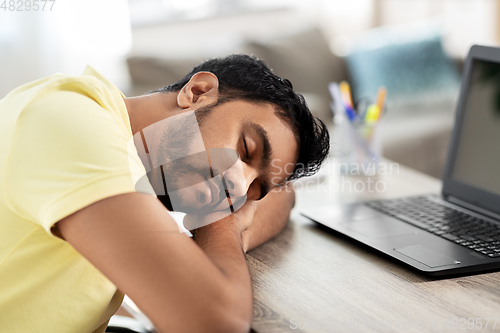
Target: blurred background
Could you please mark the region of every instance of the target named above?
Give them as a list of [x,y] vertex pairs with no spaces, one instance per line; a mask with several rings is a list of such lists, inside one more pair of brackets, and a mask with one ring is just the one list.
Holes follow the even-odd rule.
[[32,0],[12,10],[8,5],[0,9],[0,98],[19,85],[58,72],[80,74],[88,63],[118,86],[129,97],[175,82],[203,59],[237,53],[253,54],[262,59],[279,75],[289,79],[297,91],[303,93],[312,111],[327,123],[332,124],[331,101],[327,88],[329,82],[350,81],[355,100],[373,102],[378,87],[383,84],[388,88],[387,113],[383,121],[383,149],[386,157],[437,177],[441,175],[451,129],[462,64],[470,46],[474,44],[498,45],[500,41],[500,0],[174,0],[82,0],[49,2],[44,10],[33,11]]

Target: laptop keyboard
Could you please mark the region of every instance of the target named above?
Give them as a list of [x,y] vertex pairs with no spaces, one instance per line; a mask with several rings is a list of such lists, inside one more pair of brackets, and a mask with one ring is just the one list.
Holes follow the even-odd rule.
[[419,196],[415,197],[411,197],[367,202],[366,205],[376,210],[404,221],[446,239],[493,258],[500,257],[500,226],[492,222],[485,220],[437,203],[424,196]]

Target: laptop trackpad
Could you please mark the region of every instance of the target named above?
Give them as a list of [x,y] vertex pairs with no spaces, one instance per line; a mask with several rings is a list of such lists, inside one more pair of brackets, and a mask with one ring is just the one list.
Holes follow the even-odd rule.
[[386,216],[381,215],[372,220],[356,221],[346,224],[342,224],[352,231],[370,238],[382,238],[394,236],[398,236],[412,234],[416,234],[415,228],[408,225],[403,222],[394,219]]
[[432,268],[442,266],[450,265],[459,264],[460,262],[428,248],[424,246],[420,245],[411,246],[395,249],[394,250],[423,264],[427,266]]

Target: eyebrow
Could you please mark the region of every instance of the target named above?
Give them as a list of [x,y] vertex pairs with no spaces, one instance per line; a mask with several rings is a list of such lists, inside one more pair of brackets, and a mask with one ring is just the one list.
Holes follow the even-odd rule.
[[[269,169],[271,159],[272,151],[271,146],[269,142],[269,138],[268,133],[261,125],[254,123],[247,124],[256,132],[263,146],[263,154],[261,164],[261,169],[265,170]],[[264,197],[270,190],[269,183],[264,179],[261,184],[261,190],[260,199]]]

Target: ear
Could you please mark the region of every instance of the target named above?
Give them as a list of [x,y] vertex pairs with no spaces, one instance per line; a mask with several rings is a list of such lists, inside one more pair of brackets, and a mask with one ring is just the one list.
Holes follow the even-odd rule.
[[177,96],[177,100],[178,106],[184,109],[207,105],[217,101],[218,97],[218,88],[219,82],[217,77],[213,73],[207,72],[198,72],[192,76],[190,80],[179,92]]

